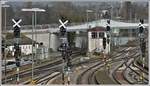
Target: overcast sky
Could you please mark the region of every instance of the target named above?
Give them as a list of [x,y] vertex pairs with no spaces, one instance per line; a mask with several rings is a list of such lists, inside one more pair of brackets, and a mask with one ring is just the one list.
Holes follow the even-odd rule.
[[24,1],[22,2],[29,1],[39,1],[37,2],[42,1],[91,1],[89,2],[94,1],[99,1],[97,2],[106,1],[140,1],[141,2],[146,1],[150,1],[148,0],[6,0],[9,1]]

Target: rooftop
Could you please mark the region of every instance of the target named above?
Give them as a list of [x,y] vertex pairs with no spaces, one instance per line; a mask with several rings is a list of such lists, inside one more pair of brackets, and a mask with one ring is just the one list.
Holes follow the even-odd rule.
[[[32,44],[33,41],[35,44],[35,41],[34,41],[23,34],[21,34],[20,37],[19,41],[20,39],[20,43],[18,44],[23,45],[25,45]],[[11,46],[9,45],[14,45],[15,41],[13,33],[7,33],[5,37],[6,43],[6,45]],[[4,37],[1,38],[4,39]]]

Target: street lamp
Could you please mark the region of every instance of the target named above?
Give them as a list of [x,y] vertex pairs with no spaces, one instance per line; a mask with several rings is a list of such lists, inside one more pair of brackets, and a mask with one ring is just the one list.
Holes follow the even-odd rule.
[[[33,25],[32,32],[32,81],[33,83],[34,71],[34,62],[33,49],[33,44],[34,46],[33,39],[33,28],[35,31],[36,37],[35,36],[35,41],[37,41],[37,36],[35,28],[36,27],[36,23],[37,19],[36,16],[37,12],[45,12],[45,10],[44,9],[36,8],[29,8],[31,9],[27,8],[23,8],[25,9],[21,9],[21,11],[30,12],[32,12],[32,27]],[[35,49],[36,51],[36,47],[35,45]],[[36,56],[36,52],[35,50],[35,54]]]
[[37,12],[45,12],[45,10],[43,9],[38,8],[34,8],[28,9],[29,8],[26,8],[22,9],[22,11],[33,12],[35,13],[33,14],[32,15],[32,19],[34,14],[34,25],[32,23],[32,26],[34,26],[36,37],[35,35],[35,41],[37,41],[37,35],[35,27],[36,27],[37,19]]
[[[4,32],[8,31],[6,29],[6,24],[7,26],[6,22],[7,24],[6,19],[6,15],[7,17],[6,12],[8,7],[9,7],[11,6],[4,4],[8,1],[4,1],[2,2],[2,6],[4,9],[4,16],[5,14],[4,19],[4,30],[3,28]],[[5,50],[6,46],[6,42],[5,40],[4,47],[4,52],[5,52],[4,57],[5,70],[5,84],[6,82],[6,78],[7,80],[6,75],[6,68],[7,70],[6,59],[7,55],[5,51]]]

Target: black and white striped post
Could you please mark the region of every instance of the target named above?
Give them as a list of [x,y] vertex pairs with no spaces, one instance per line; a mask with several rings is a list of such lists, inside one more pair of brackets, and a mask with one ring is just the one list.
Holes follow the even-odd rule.
[[63,62],[64,66],[63,64],[62,75],[62,80],[64,85],[66,83],[65,78],[65,74],[67,74],[67,84],[70,84],[70,76],[69,75],[71,63],[70,61],[71,51],[70,47],[68,43],[67,34],[67,30],[65,24],[69,23],[68,22],[68,20],[61,19],[63,20],[59,19],[59,22],[62,24],[59,26],[60,30],[60,38],[62,42],[59,48],[58,47],[58,52],[59,50],[62,54]]
[[14,55],[16,62],[17,70],[16,79],[17,77],[16,82],[16,84],[19,84],[19,72],[20,62],[21,50],[19,46],[20,40],[20,27],[22,27],[18,24],[21,23],[22,20],[20,19],[12,19],[12,20],[14,23],[13,27],[14,29]]

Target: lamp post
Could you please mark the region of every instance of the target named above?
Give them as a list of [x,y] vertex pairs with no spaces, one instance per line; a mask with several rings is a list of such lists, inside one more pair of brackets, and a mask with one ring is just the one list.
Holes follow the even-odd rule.
[[[4,4],[8,1],[4,1],[3,3],[2,1],[2,6],[4,9],[4,16],[5,14],[4,19],[4,30],[3,28],[4,32],[8,31],[6,29],[7,24],[6,20],[7,16],[6,18],[7,14],[6,15],[7,11],[7,8],[11,6]],[[5,52],[4,57],[5,70],[5,84],[6,82],[6,78],[7,80],[6,73],[7,67],[6,63],[6,59],[7,55],[5,51],[6,51],[5,48],[6,50],[6,40],[4,43],[4,52]]]
[[[25,11],[25,12],[32,12],[32,26],[34,27],[32,28],[32,82],[33,82],[33,77],[34,77],[34,55],[33,55],[34,50],[33,50],[33,46],[35,46],[35,50],[36,50],[36,46],[33,40],[34,40],[33,32],[35,32],[36,35],[35,35],[35,41],[37,41],[37,34],[35,29],[36,28],[36,23],[37,23],[37,12],[45,12],[45,10],[44,9],[40,9],[40,8],[31,8],[32,9],[24,8],[24,9],[21,9],[21,11]],[[36,51],[35,51],[35,56],[36,56]],[[35,30],[35,31],[34,30]]]

